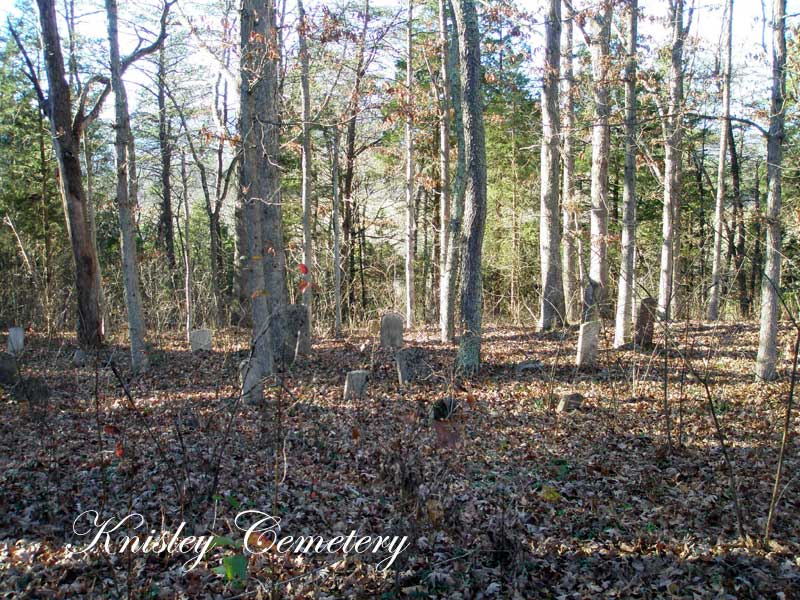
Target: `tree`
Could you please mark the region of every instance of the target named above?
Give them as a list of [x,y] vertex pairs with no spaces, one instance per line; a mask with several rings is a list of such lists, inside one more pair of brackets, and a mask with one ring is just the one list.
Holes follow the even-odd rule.
[[635,272],[636,226],[636,136],[637,132],[636,119],[636,71],[638,8],[638,0],[631,0],[628,23],[627,56],[625,69],[625,148],[623,194],[623,219],[620,268],[616,314],[614,346],[619,347],[625,344],[629,337],[632,317],[633,287]]
[[405,167],[406,171],[405,178],[406,205],[405,276],[406,326],[409,327],[413,325],[414,292],[414,249],[415,231],[414,196],[413,127],[413,57],[412,37],[413,15],[413,0],[408,0],[406,28],[406,90],[405,123]]
[[541,96],[542,114],[541,171],[540,200],[540,252],[542,287],[540,322],[540,330],[548,330],[563,324],[565,317],[564,287],[562,278],[560,248],[561,236],[559,213],[559,130],[559,116],[558,83],[560,71],[561,0],[550,0],[545,21],[546,43],[542,91]]
[[159,145],[161,164],[161,209],[159,225],[159,239],[162,243],[166,254],[169,268],[174,269],[176,265],[175,257],[173,216],[172,203],[171,168],[172,152],[171,125],[167,108],[166,81],[166,56],[165,43],[159,49],[157,68],[157,89],[159,140]]
[[475,0],[454,0],[453,9],[459,38],[462,117],[465,142],[465,154],[466,178],[462,265],[461,316],[462,331],[458,356],[458,367],[460,372],[467,376],[475,374],[480,365],[482,306],[482,245],[485,226],[487,194],[485,137],[483,118],[483,103],[481,83],[480,37]]
[[301,135],[302,147],[301,178],[302,176],[301,189],[303,240],[303,262],[307,269],[302,293],[303,303],[307,309],[309,328],[311,328],[313,312],[314,255],[313,248],[312,214],[313,210],[311,192],[312,167],[311,162],[311,141],[309,67],[309,60],[306,36],[308,25],[302,0],[298,0],[298,36],[301,77],[302,115],[302,130]]
[[722,246],[725,188],[725,167],[727,147],[729,143],[731,62],[732,48],[732,18],[733,0],[726,0],[723,25],[724,37],[723,45],[724,51],[722,69],[722,114],[720,118],[720,131],[719,154],[717,177],[717,188],[714,218],[714,242],[712,258],[712,275],[709,296],[707,317],[709,321],[716,321],[719,316],[719,309],[721,290]]
[[450,203],[450,104],[448,97],[451,88],[450,79],[446,0],[438,0],[439,46],[440,58],[439,121],[440,204],[439,213],[440,233],[440,261],[439,265],[440,275],[439,291],[440,323],[440,337],[443,342],[448,342],[448,321],[449,295],[447,269],[447,262],[449,237],[448,233],[451,209]]
[[134,210],[138,203],[135,164],[135,146],[130,124],[130,118],[126,91],[122,78],[122,67],[119,48],[117,0],[106,0],[107,23],[110,54],[111,82],[115,98],[115,139],[117,184],[116,189],[119,218],[122,259],[122,270],[126,303],[132,367],[134,371],[146,370],[148,363],[145,342],[145,324],[141,296],[134,215]]
[[776,378],[778,313],[781,261],[781,229],[780,216],[782,185],[781,177],[782,147],[785,138],[786,60],[786,0],[774,0],[772,22],[773,36],[772,59],[772,88],[767,149],[767,170],[768,190],[765,214],[766,227],[765,260],[761,288],[761,304],[759,342],[756,366],[756,380],[771,380]]

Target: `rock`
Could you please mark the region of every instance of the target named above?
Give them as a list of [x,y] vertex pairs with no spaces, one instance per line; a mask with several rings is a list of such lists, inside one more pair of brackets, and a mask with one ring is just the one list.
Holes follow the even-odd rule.
[[85,351],[83,349],[79,348],[74,351],[72,358],[72,361],[75,366],[80,368],[84,367],[87,363],[88,358]]
[[4,352],[0,352],[0,384],[8,386],[14,385],[18,379],[16,360],[12,354]]
[[581,406],[584,397],[578,393],[572,393],[570,394],[560,394],[556,411],[560,413],[569,411],[578,410]]
[[401,386],[411,382],[425,379],[431,375],[432,371],[431,367],[425,360],[424,352],[418,348],[409,348],[400,350],[395,353],[395,359],[398,375],[398,380]]
[[398,313],[393,312],[384,314],[381,320],[380,333],[380,342],[381,348],[388,349],[400,349],[403,345],[403,331],[404,323],[403,316]]
[[294,304],[276,307],[272,314],[271,327],[273,328],[272,341],[273,357],[276,367],[292,364],[298,356],[311,354],[311,340],[307,309],[302,305]]
[[24,329],[20,327],[10,327],[8,331],[7,348],[9,354],[16,355],[22,352],[24,347]]
[[533,370],[534,371],[540,370],[543,366],[542,362],[538,360],[528,360],[517,364],[515,367],[515,375],[519,377],[525,374],[525,372]]
[[601,324],[601,320],[595,320],[581,324],[579,332],[578,345],[576,360],[577,367],[587,367],[595,364],[598,344],[598,340]]
[[190,332],[190,341],[191,351],[194,353],[200,351],[212,351],[212,334],[210,330],[206,329],[197,329]]
[[356,370],[347,372],[344,390],[344,400],[363,398],[367,389],[367,385],[370,373],[368,370]]
[[653,343],[654,325],[657,313],[657,301],[653,298],[648,297],[642,300],[638,308],[635,329],[634,342],[635,346],[642,348],[647,348],[651,347]]

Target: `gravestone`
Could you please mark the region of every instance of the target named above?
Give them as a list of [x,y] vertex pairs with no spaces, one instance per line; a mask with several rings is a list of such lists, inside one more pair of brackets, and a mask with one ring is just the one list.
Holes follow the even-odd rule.
[[408,348],[399,350],[395,354],[395,360],[397,368],[398,378],[399,385],[405,385],[408,383],[424,379],[430,376],[432,372],[430,365],[426,362],[424,352],[418,348]]
[[87,357],[86,353],[83,349],[79,348],[73,353],[72,360],[73,364],[77,367],[81,368],[85,366],[87,362]]
[[16,355],[22,352],[24,345],[24,329],[21,327],[10,327],[8,331],[7,348],[9,354]]
[[261,375],[255,365],[251,368],[251,359],[245,359],[239,363],[238,371],[239,381],[242,391],[242,397],[245,402],[249,404],[257,404],[262,396],[262,388]]
[[212,334],[210,330],[206,329],[197,329],[190,332],[190,344],[192,352],[205,351],[212,351]]
[[14,385],[17,381],[18,377],[15,357],[12,354],[4,352],[0,352],[0,384],[5,385]]
[[518,378],[522,376],[529,371],[538,371],[542,369],[543,365],[542,361],[537,360],[529,360],[518,363],[515,367],[515,376]]
[[559,397],[559,401],[555,411],[560,412],[565,412],[579,409],[583,400],[583,396],[578,393],[572,393],[570,394],[561,394]]
[[297,304],[278,306],[273,312],[270,325],[273,329],[272,341],[273,355],[276,366],[283,365],[291,365],[298,356],[311,354],[311,342],[310,329],[307,310],[305,306]]
[[651,347],[653,342],[654,324],[657,313],[657,301],[653,298],[644,298],[641,302],[638,308],[635,329],[634,343],[636,347],[646,348]]
[[598,345],[598,341],[601,325],[601,320],[594,320],[581,324],[579,332],[578,345],[576,360],[576,367],[587,367],[595,364]]
[[344,390],[344,400],[363,398],[366,392],[368,380],[370,372],[366,370],[356,370],[347,372]]
[[402,316],[398,313],[387,313],[381,318],[380,337],[380,342],[381,348],[388,349],[400,349],[403,345],[403,333],[404,321]]

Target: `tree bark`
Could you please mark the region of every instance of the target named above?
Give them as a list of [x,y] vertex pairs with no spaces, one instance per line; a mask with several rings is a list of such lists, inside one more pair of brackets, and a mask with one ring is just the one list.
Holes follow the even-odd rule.
[[786,77],[786,0],[774,0],[772,24],[773,32],[773,53],[771,105],[767,146],[767,168],[768,190],[765,218],[766,226],[765,262],[761,288],[761,305],[759,343],[756,366],[756,380],[772,380],[776,378],[778,311],[780,287],[781,253],[781,227],[780,216],[782,185],[781,177],[782,147],[785,137],[784,125],[785,119]]
[[118,13],[116,0],[105,0],[106,7],[108,30],[112,87],[115,97],[115,139],[117,182],[116,189],[120,228],[120,235],[122,259],[122,272],[125,291],[125,300],[127,311],[131,359],[134,372],[146,370],[148,363],[145,342],[145,325],[142,307],[139,278],[134,211],[137,205],[137,197],[134,144],[130,124],[130,118],[126,92],[122,78],[122,74],[117,25]]
[[406,30],[406,79],[405,136],[406,164],[405,185],[406,199],[405,290],[406,316],[406,327],[412,327],[414,320],[414,252],[415,222],[414,197],[413,129],[413,57],[412,36],[413,14],[413,0],[408,0]]
[[623,193],[621,251],[620,270],[615,325],[614,347],[618,348],[624,345],[630,338],[632,318],[635,268],[636,230],[636,165],[636,70],[638,11],[638,0],[631,0],[629,9],[627,58],[625,68],[625,147]]
[[339,195],[339,143],[340,133],[337,125],[334,129],[332,149],[332,163],[331,167],[332,193],[333,245],[334,296],[334,308],[335,312],[334,333],[335,337],[340,337],[342,332],[342,309],[341,276],[342,272],[340,238],[339,211],[340,200]]
[[299,55],[301,67],[302,123],[302,178],[301,189],[303,240],[303,262],[306,266],[305,283],[302,294],[303,303],[306,307],[308,316],[309,331],[312,327],[313,305],[314,262],[313,247],[312,214],[313,210],[311,194],[311,174],[310,97],[309,74],[309,59],[306,38],[307,25],[305,12],[302,0],[298,0],[299,23],[298,28]]
[[485,226],[487,193],[485,135],[483,119],[483,101],[481,83],[480,37],[475,0],[454,0],[453,4],[459,39],[462,114],[465,143],[466,180],[462,267],[461,318],[462,331],[458,356],[458,371],[466,376],[474,375],[480,367],[482,304],[482,244]]
[[565,22],[564,67],[563,79],[564,85],[562,96],[564,101],[563,116],[563,144],[562,148],[563,164],[562,209],[563,275],[566,320],[571,323],[580,322],[581,302],[580,281],[578,276],[579,260],[577,252],[577,232],[573,227],[573,223],[577,222],[577,199],[575,195],[575,154],[573,146],[573,140],[575,125],[573,60],[573,18],[571,17]]
[[727,146],[730,142],[730,91],[731,69],[732,39],[732,18],[733,0],[726,0],[725,8],[724,33],[724,48],[722,82],[722,105],[723,113],[720,119],[720,139],[714,225],[714,241],[712,261],[712,275],[709,296],[707,318],[712,322],[718,320],[721,291],[722,245],[725,190],[725,166]]
[[558,85],[560,68],[561,0],[549,0],[545,23],[546,40],[544,70],[541,98],[542,121],[540,207],[540,257],[542,290],[539,327],[543,332],[564,324],[565,308],[560,249],[561,236],[559,210],[559,123]]
[[440,187],[439,226],[440,233],[439,250],[439,270],[440,274],[439,293],[439,299],[440,337],[443,342],[448,342],[448,317],[447,312],[449,292],[447,278],[447,264],[449,237],[450,209],[450,121],[449,117],[450,105],[448,98],[450,91],[450,78],[446,0],[438,0],[439,38],[441,68],[440,72],[441,86],[439,131]]

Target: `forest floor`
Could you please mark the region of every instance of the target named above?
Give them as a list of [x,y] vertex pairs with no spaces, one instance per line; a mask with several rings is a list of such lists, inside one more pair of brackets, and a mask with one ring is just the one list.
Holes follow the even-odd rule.
[[[349,598],[800,598],[800,461],[796,435],[787,452],[783,493],[769,546],[762,543],[789,388],[791,330],[781,330],[781,380],[767,385],[752,382],[757,330],[753,324],[674,324],[670,333],[671,348],[645,352],[601,350],[598,368],[580,372],[574,368],[575,328],[554,335],[498,325],[486,329],[481,375],[448,391],[455,347],[434,341],[433,330],[406,334],[407,346],[419,347],[434,371],[429,379],[399,388],[391,353],[372,349],[368,334],[315,342],[312,355],[296,362],[259,407],[238,400],[237,365],[246,355],[246,330],[216,331],[214,352],[191,354],[177,332],[155,338],[149,373],[131,378],[124,346],[112,344],[85,367],[73,366],[74,338],[28,334],[21,372],[44,377],[53,393],[46,402],[0,396],[0,598],[269,598]],[[73,521],[86,509],[108,517],[138,512],[155,528],[173,531],[185,520],[187,532],[219,535],[218,544],[195,569],[184,571],[185,554],[74,554],[87,541],[73,533]],[[360,534],[409,536],[410,544],[387,572],[375,567],[384,555],[264,554],[240,560],[242,535],[233,520],[245,508],[281,517],[281,533],[331,536],[357,529]],[[746,539],[739,541],[729,475],[704,391],[693,372],[707,380],[735,476]],[[342,391],[346,371],[375,366],[366,399],[344,401]],[[580,410],[557,413],[550,394],[575,391],[585,396]],[[445,422],[430,419],[432,405],[452,393],[459,404]],[[109,366],[111,357],[130,392],[130,400]],[[664,367],[668,372],[668,404],[664,400]]]

